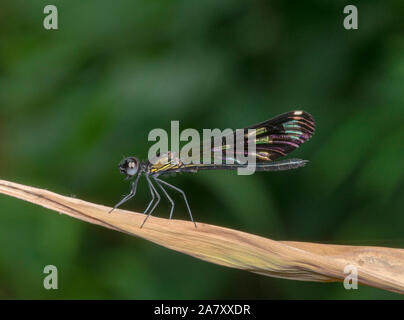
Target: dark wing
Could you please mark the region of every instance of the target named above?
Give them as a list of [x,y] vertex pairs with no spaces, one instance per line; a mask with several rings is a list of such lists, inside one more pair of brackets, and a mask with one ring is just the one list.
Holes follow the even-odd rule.
[[315,125],[313,117],[309,113],[302,111],[291,111],[245,129],[256,129],[256,144],[257,160],[268,161],[272,161],[284,156],[296,149],[311,138],[315,131]]
[[[276,165],[264,164],[266,162],[273,161],[290,153],[312,137],[315,131],[315,125],[313,117],[308,113],[304,111],[292,111],[280,115],[260,123],[244,128],[244,135],[243,148],[238,148],[244,153],[244,157],[248,155],[248,129],[256,129],[256,134],[255,138],[256,150],[255,155],[258,166],[266,170],[273,170],[272,166],[277,169]],[[222,169],[234,169],[240,167],[237,161],[237,149],[234,144],[237,140],[235,131],[233,132],[233,146],[229,145],[228,136],[222,138],[222,142],[220,146],[215,148],[213,139],[210,140],[212,159],[212,164],[183,164],[178,158],[174,157],[163,163],[152,165],[149,168],[152,173],[164,174],[163,173],[184,171],[195,172],[199,170]],[[291,159],[283,161],[284,170],[302,166],[307,162],[299,159]],[[222,165],[217,165],[213,164],[213,158],[218,158],[222,160]],[[233,166],[224,163],[229,159],[234,160],[235,165]],[[230,156],[227,151],[231,146],[233,150]]]
[[[313,117],[309,113],[302,111],[292,111],[280,115],[260,123],[244,128],[244,141],[242,141],[244,148],[238,148],[246,157],[248,154],[248,129],[256,129],[255,136],[256,151],[255,156],[257,162],[264,161],[272,161],[284,156],[296,149],[306,141],[310,139],[315,130],[315,125]],[[229,158],[236,159],[236,147],[233,146],[234,153],[226,152],[230,148],[228,136],[222,138],[222,145],[212,149],[215,158],[220,158],[224,161]],[[233,136],[233,145],[236,140],[236,134],[234,131]]]

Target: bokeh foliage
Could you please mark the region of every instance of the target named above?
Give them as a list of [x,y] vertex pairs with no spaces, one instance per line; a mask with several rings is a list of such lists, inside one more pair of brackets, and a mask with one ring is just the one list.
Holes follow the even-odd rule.
[[[403,247],[404,141],[404,37],[402,1],[355,1],[359,11],[359,30],[347,31],[342,26],[344,1],[262,1],[232,0],[135,1],[131,0],[53,1],[59,11],[59,31],[46,31],[42,24],[45,1],[5,0],[0,4],[0,170],[2,179],[45,188],[98,203],[113,205],[130,189],[118,172],[116,165],[125,154],[146,158],[151,142],[146,141],[149,131],[155,128],[170,129],[170,120],[180,120],[180,128],[240,128],[289,110],[303,109],[313,114],[317,122],[317,134],[292,156],[311,160],[307,167],[296,171],[239,176],[230,172],[202,172],[195,175],[179,175],[168,180],[187,191],[196,220],[238,229],[274,239]],[[356,291],[346,291],[341,284],[317,284],[274,279],[209,264],[128,236],[51,213],[44,209],[2,196],[0,200],[0,298],[100,298],[104,299],[213,298],[399,298],[394,294],[362,286]],[[43,268],[50,263],[59,268],[59,291],[47,291],[42,288]],[[137,197],[124,207],[142,211],[149,199],[148,188],[141,182]],[[155,213],[160,216],[168,216],[170,206],[164,200]],[[175,218],[188,219],[179,196]]]

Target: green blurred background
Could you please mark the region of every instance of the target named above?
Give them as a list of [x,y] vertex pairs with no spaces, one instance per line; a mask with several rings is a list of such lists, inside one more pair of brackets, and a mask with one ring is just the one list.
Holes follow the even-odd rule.
[[[41,1],[5,0],[0,6],[0,178],[47,189],[105,205],[113,205],[130,189],[116,168],[123,155],[134,155],[145,159],[152,142],[147,141],[149,130],[156,128],[170,129],[170,120],[180,120],[180,128],[240,128],[293,109],[303,109],[313,114],[317,124],[316,136],[290,156],[311,160],[307,167],[295,171],[238,176],[233,172],[202,172],[195,175],[178,175],[168,181],[186,190],[196,220],[237,229],[274,239],[334,243],[403,247],[404,141],[404,37],[402,1],[342,1],[154,0]],[[130,236],[85,223],[6,196],[0,196],[0,298],[105,299],[314,298],[360,299],[373,298],[401,298],[396,294],[362,286],[357,290],[346,291],[341,283],[322,284],[275,279],[210,264]],[[59,31],[46,31],[43,27],[43,7],[48,4],[55,4],[59,11]],[[359,11],[359,30],[348,31],[343,28],[343,7],[348,4],[356,4]],[[59,290],[43,290],[43,267],[49,264],[57,265],[59,272]],[[150,196],[146,183],[141,181],[137,197],[123,207],[137,211],[144,210]],[[177,202],[174,218],[188,219],[185,208],[179,196],[173,194]],[[154,215],[169,217],[169,203],[163,200]]]

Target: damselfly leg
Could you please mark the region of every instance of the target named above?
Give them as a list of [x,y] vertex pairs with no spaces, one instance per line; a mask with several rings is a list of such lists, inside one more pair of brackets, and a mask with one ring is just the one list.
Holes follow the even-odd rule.
[[196,228],[197,226],[195,222],[194,222],[190,207],[186,196],[184,191],[156,177],[153,178],[158,182],[163,184],[181,193],[185,201],[188,211],[191,220],[194,224]]
[[110,213],[117,208],[135,196],[137,188],[138,181],[141,175],[142,174],[138,174],[135,179],[133,183],[132,182],[132,187],[130,193],[126,196],[112,208],[109,212]]
[[[159,193],[158,193],[156,189],[153,185],[148,175],[145,175],[148,183],[149,185],[153,190],[157,198],[157,200],[152,208],[148,213],[141,226],[141,229],[145,223],[152,213],[157,206],[160,201],[161,197]],[[146,214],[146,211],[145,212]]]
[[148,184],[150,192],[152,196],[152,199],[151,200],[147,206],[143,213],[146,214],[151,206],[155,199],[155,194],[151,185],[152,184]]
[[171,208],[169,218],[170,220],[172,217],[172,216],[174,209],[175,205],[174,202],[167,192],[158,180],[157,181],[155,177],[153,177],[156,183],[161,189],[171,204]]

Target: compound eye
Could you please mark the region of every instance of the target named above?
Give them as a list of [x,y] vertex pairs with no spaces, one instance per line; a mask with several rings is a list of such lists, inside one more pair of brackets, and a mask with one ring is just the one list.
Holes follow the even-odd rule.
[[126,162],[126,174],[130,176],[132,176],[136,174],[138,170],[139,163],[137,159],[133,157],[129,158],[128,158]]

